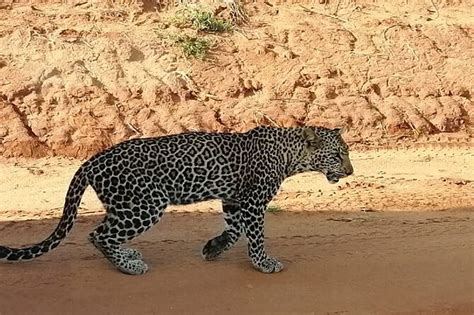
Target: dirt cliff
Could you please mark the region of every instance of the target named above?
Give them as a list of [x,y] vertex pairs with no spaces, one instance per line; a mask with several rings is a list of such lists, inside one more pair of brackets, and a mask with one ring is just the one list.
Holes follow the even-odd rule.
[[[150,2],[110,1],[100,5],[92,1],[15,1],[11,4],[0,4],[0,150],[5,157],[36,157],[57,155],[85,158],[105,147],[128,138],[160,135],[195,130],[222,131],[243,131],[260,124],[284,126],[308,125],[346,126],[348,141],[354,144],[396,144],[398,140],[472,142],[474,64],[473,27],[468,1],[386,1],[322,1],[311,6],[305,2],[248,2],[244,6],[249,22],[222,34],[208,34],[172,24],[177,8],[165,3],[159,7]],[[190,34],[208,40],[211,44],[209,55],[202,60],[188,57],[169,40],[177,34]],[[229,7],[214,3],[209,6],[221,17],[229,16]]]

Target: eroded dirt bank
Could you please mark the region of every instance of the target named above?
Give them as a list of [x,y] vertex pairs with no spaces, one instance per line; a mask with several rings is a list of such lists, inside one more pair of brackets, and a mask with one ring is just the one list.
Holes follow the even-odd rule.
[[[98,2],[67,1],[57,5],[46,5],[31,0],[29,5],[2,5],[0,11],[0,153],[4,156],[30,156],[35,157],[57,155],[84,158],[111,144],[131,137],[159,135],[194,130],[244,130],[259,124],[287,126],[306,124],[349,127],[348,141],[361,144],[385,143],[396,144],[397,140],[446,139],[464,142],[472,140],[474,64],[473,35],[470,3],[463,1],[443,1],[434,6],[428,1],[401,1],[394,3],[383,1],[337,1],[321,1],[310,8],[307,3],[291,4],[283,2],[254,2],[244,5],[251,22],[231,33],[211,35],[173,26],[174,8],[164,5],[161,12],[145,11],[152,1],[115,1],[115,5],[102,5]],[[170,37],[185,33],[208,39],[213,43],[208,60],[186,59],[178,48],[170,43]],[[228,16],[228,9],[214,6],[221,16]]]

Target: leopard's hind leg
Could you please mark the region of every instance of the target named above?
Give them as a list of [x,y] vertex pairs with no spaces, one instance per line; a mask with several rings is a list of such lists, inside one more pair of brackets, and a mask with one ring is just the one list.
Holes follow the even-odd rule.
[[[168,203],[165,198],[154,198],[150,196],[134,196],[130,202],[119,202],[113,199],[102,198],[107,211],[106,217],[102,223],[89,235],[89,239],[104,255],[113,265],[123,273],[135,275],[144,273],[148,270],[148,266],[142,259],[141,253],[137,250],[130,248],[123,247],[122,244],[133,239],[150,228],[160,220]],[[130,207],[123,207],[126,203]]]

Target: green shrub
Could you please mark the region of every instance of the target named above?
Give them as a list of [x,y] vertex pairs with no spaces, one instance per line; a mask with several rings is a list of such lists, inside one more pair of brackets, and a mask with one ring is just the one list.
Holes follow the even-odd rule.
[[200,38],[192,36],[186,35],[179,35],[173,39],[176,44],[180,46],[185,56],[189,57],[193,57],[199,59],[204,59],[207,55],[211,47],[211,43],[208,39],[204,38]]
[[207,32],[214,32],[214,33],[232,31],[232,26],[231,22],[218,18],[211,12],[198,6],[194,7],[186,7],[178,11],[172,22],[178,26],[189,26],[197,30]]

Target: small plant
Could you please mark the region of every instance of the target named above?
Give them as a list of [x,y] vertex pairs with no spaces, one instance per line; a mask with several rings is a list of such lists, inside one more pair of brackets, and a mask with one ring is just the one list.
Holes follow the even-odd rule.
[[204,11],[195,11],[195,13],[192,17],[192,24],[194,28],[201,31],[214,32],[226,32],[231,30],[232,26],[230,22],[220,19],[216,18],[213,13]]
[[267,212],[275,214],[276,213],[278,213],[282,211],[282,210],[279,206],[275,205],[269,205],[266,210]]
[[179,35],[172,40],[181,47],[185,56],[189,57],[193,57],[199,59],[204,59],[207,55],[211,47],[211,43],[208,39],[202,38],[186,35]]
[[247,14],[242,6],[238,0],[225,0],[224,2],[230,10],[231,12],[232,21],[237,24],[244,24],[248,22],[249,18]]
[[178,11],[173,19],[173,23],[178,26],[189,26],[199,31],[210,32],[226,32],[232,30],[232,26],[231,22],[215,17],[214,13],[213,13],[198,6],[192,7],[186,7]]

